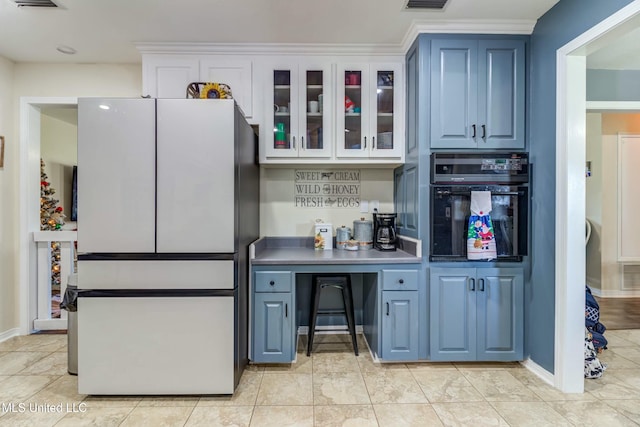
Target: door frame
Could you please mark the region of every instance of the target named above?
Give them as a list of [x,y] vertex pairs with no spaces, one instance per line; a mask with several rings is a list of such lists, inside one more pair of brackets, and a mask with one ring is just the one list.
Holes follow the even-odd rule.
[[33,238],[33,232],[40,231],[40,136],[41,108],[46,107],[72,107],[77,106],[77,97],[20,97],[19,182],[19,270],[18,275],[19,293],[19,334],[24,335],[33,332],[33,322],[37,317],[37,251],[36,244]]
[[640,15],[640,0],[635,0],[560,48],[556,53],[557,68],[556,73],[557,86],[556,97],[556,169],[555,256],[555,311],[554,386],[565,393],[580,393],[584,391],[583,363],[584,307],[584,286],[586,282],[584,240],[585,205],[586,199],[585,165],[586,159],[586,55],[623,34],[637,24],[631,18]]

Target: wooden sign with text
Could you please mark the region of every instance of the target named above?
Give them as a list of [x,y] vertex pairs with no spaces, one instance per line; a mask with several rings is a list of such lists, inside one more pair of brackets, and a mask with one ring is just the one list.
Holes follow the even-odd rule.
[[360,206],[360,170],[356,169],[354,170],[337,169],[333,170],[295,170],[294,185],[294,207],[323,208],[356,208]]

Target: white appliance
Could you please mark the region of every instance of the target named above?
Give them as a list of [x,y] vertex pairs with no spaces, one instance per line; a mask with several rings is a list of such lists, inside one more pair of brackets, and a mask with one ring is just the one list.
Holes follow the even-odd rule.
[[233,100],[187,99],[133,99],[83,98],[78,101],[78,391],[84,394],[232,394],[247,363],[248,305],[248,245],[259,237],[259,170],[255,161],[256,137]]

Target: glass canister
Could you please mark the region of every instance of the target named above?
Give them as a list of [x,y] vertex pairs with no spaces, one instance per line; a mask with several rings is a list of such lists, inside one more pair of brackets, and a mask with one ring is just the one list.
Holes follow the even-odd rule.
[[365,218],[361,218],[360,220],[354,220],[353,225],[354,235],[354,239],[359,242],[359,250],[365,250],[372,249],[373,245],[373,224],[372,220],[365,220]]
[[346,247],[347,241],[350,240],[351,236],[351,228],[347,227],[343,225],[343,226],[340,227],[336,229],[336,247],[339,249],[345,249]]

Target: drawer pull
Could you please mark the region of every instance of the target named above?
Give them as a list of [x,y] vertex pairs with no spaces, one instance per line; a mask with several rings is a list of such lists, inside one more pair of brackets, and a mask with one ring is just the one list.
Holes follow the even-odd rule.
[[276,283],[272,280],[268,283],[272,286],[276,285],[274,284]]
[[404,284],[404,280],[403,279],[399,279],[399,284]]

